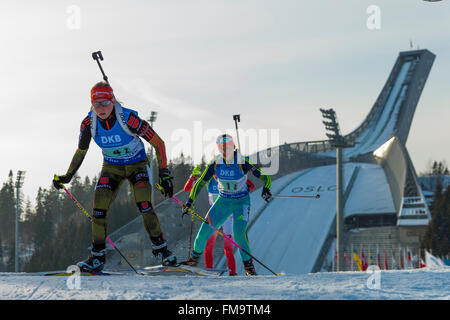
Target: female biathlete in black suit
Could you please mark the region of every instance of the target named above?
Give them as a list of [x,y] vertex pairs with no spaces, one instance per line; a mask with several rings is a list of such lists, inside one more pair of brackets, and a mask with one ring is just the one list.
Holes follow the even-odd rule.
[[69,183],[82,163],[92,138],[102,150],[104,160],[99,180],[95,188],[92,223],[92,244],[91,255],[87,260],[77,263],[82,271],[92,271],[97,272],[103,269],[105,262],[106,217],[111,204],[118,192],[123,181],[127,179],[130,183],[135,200],[143,219],[144,225],[152,243],[152,251],[155,256],[161,257],[163,264],[168,265],[176,264],[176,258],[168,249],[162,233],[159,220],[153,208],[151,200],[151,186],[148,173],[149,164],[144,145],[140,138],[142,138],[151,144],[155,149],[158,162],[160,183],[164,189],[165,195],[171,197],[173,193],[172,178],[168,169],[165,146],[164,142],[149,125],[146,121],[139,118],[136,111],[123,107],[117,101],[109,84],[105,82],[99,82],[91,89],[91,97],[92,107],[87,117],[82,121],[78,147],[65,175],[58,176],[59,180],[53,180],[54,186],[58,189],[62,188],[60,183]]

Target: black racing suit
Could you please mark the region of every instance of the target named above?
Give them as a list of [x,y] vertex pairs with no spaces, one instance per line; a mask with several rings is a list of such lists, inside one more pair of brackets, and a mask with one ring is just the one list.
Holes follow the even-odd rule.
[[[106,216],[111,204],[117,195],[124,180],[127,179],[130,183],[131,189],[134,195],[137,206],[142,216],[145,228],[149,235],[152,242],[155,246],[161,246],[164,242],[159,220],[153,208],[151,196],[151,188],[147,168],[149,164],[148,158],[133,164],[123,165],[116,165],[105,162],[103,162],[102,170],[95,189],[93,209],[92,234],[92,242],[94,251],[99,251],[105,248],[106,232]],[[127,125],[130,131],[150,143],[155,149],[158,162],[160,169],[167,168],[167,160],[164,142],[156,133],[145,120],[140,119],[135,113],[131,113],[128,119]],[[88,115],[81,123],[80,133],[78,147],[72,160],[67,173],[73,175],[81,165],[88,150],[91,139],[91,121]],[[108,130],[113,127],[117,120],[114,109],[110,116],[106,119],[97,118],[100,124],[104,129]]]

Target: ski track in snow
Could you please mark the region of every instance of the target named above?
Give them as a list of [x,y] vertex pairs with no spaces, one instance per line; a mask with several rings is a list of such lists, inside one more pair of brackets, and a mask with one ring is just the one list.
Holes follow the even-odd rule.
[[69,290],[66,284],[67,277],[56,277],[34,276],[24,274],[0,273],[0,300],[7,300],[155,300],[203,300],[207,299],[216,300],[220,299],[231,300],[282,300],[347,299],[351,300],[360,299],[417,299],[421,300],[436,299],[450,300],[450,267],[442,267],[435,269],[381,271],[381,289],[369,289],[366,284],[370,274],[363,272],[319,273],[299,275],[267,276],[250,277],[240,276],[234,277],[164,276],[129,276],[81,277],[81,290]]

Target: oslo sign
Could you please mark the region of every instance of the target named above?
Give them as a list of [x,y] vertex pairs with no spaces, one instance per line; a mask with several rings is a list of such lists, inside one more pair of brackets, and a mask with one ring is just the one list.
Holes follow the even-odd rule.
[[293,193],[308,192],[317,192],[332,191],[336,191],[336,185],[331,185],[327,187],[325,186],[320,185],[318,186],[300,186],[292,188],[291,192]]

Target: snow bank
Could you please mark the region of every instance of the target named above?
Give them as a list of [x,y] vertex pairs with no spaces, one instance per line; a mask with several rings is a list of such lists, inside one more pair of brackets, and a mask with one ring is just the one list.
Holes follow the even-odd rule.
[[367,285],[369,277],[374,276],[365,272],[321,273],[298,275],[269,276],[247,277],[243,276],[231,277],[227,276],[217,277],[175,276],[129,276],[81,277],[80,289],[68,289],[66,282],[69,277],[50,277],[8,273],[0,273],[0,300],[25,299],[54,300],[67,299],[84,300],[88,299],[103,300],[209,300],[213,299],[238,300],[276,300],[347,299],[351,300],[368,299],[450,299],[450,267],[440,267],[433,269],[428,269],[384,271],[380,271],[380,289],[369,289]]

